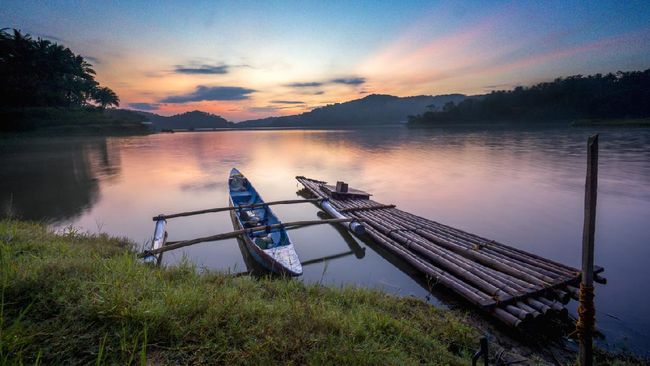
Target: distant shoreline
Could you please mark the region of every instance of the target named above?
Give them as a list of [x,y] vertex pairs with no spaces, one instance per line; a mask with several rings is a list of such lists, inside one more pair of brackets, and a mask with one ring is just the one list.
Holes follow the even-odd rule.
[[648,118],[638,118],[624,119],[620,118],[604,119],[582,119],[574,121],[571,125],[575,127],[592,126],[605,126],[628,127],[650,127],[650,117]]

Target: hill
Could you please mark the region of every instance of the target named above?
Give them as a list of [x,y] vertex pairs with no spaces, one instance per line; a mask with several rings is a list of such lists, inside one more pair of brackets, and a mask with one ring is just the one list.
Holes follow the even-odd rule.
[[156,130],[175,129],[186,129],[221,128],[228,128],[235,127],[234,123],[228,121],[220,116],[196,110],[175,115],[169,117],[147,112],[136,111],[136,113],[145,116],[148,121],[152,123],[152,127]]
[[449,102],[459,103],[467,98],[464,94],[454,94],[435,96],[423,96],[399,97],[388,95],[372,94],[360,99],[320,107],[308,112],[297,115],[250,120],[238,123],[236,127],[336,127],[353,125],[358,126],[397,124],[406,120],[408,115],[415,113],[422,113],[428,110],[439,110],[444,105]]

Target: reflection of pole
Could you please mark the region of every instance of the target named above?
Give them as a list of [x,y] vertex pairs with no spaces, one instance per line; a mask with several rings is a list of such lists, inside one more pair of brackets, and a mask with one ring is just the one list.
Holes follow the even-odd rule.
[[594,135],[588,139],[588,150],[587,171],[585,189],[584,223],[583,230],[582,255],[582,275],[580,289],[578,315],[579,315],[576,327],[579,336],[580,346],[580,364],[584,366],[591,366],[593,363],[593,348],[592,333],[594,328],[595,316],[593,286],[594,240],[596,211],[597,191],[598,157],[598,135]]

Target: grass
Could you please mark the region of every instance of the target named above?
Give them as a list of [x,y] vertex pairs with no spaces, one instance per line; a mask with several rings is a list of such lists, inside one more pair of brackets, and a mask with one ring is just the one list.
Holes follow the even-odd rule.
[[0,262],[2,293],[0,304],[0,364],[216,364],[393,364],[397,365],[422,364],[467,365],[477,344],[478,333],[454,313],[429,306],[416,299],[392,297],[377,291],[352,288],[330,288],[288,280],[255,279],[248,277],[234,277],[218,273],[199,273],[189,263],[173,268],[157,268],[141,264],[135,258],[130,242],[105,235],[80,234],[71,229],[65,233],[54,234],[41,224],[10,220],[0,221]]

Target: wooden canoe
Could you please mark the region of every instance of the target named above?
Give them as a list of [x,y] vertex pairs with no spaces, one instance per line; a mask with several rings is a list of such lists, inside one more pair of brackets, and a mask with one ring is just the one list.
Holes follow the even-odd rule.
[[[275,273],[293,276],[299,276],[303,272],[301,263],[286,230],[282,228],[258,231],[242,235],[243,242],[253,258],[266,269]],[[230,172],[229,181],[229,204],[236,209],[230,211],[234,229],[241,229],[265,225],[281,224],[280,221],[269,206],[259,206],[252,208],[238,208],[236,207],[254,204],[261,204],[265,202],[246,177],[234,168]]]

